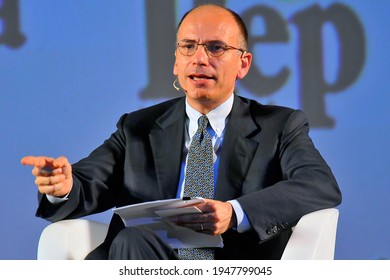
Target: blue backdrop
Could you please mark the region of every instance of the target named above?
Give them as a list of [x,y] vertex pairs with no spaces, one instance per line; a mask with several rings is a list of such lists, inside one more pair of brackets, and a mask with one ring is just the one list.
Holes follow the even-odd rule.
[[[39,235],[48,222],[34,216],[37,204],[34,180],[29,168],[20,165],[21,156],[28,155],[68,156],[72,163],[87,155],[114,131],[116,122],[123,113],[142,108],[180,94],[171,87],[176,24],[184,12],[200,1],[107,0],[57,1],[44,0],[34,1],[0,0],[0,105],[1,133],[0,259],[35,259]],[[248,25],[251,43],[250,48],[255,58],[251,75],[237,85],[237,92],[266,104],[277,104],[305,110],[311,123],[311,135],[316,145],[331,167],[343,192],[344,200],[341,206],[335,259],[381,259],[390,257],[389,186],[389,112],[389,22],[388,12],[390,5],[387,1],[326,0],[322,1],[299,0],[241,1],[215,1],[235,10],[244,17]],[[111,215],[109,211],[89,218],[108,222]]]

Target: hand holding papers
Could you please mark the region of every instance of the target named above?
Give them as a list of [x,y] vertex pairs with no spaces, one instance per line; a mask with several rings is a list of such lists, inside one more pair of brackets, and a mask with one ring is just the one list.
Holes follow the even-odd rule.
[[214,236],[207,234],[197,232],[190,229],[172,224],[164,218],[184,214],[201,213],[201,211],[194,205],[205,201],[201,198],[194,198],[192,199],[176,199],[160,200],[132,205],[116,208],[113,211],[121,217],[126,227],[143,227],[151,230],[173,248],[187,248],[210,247],[223,247],[223,244],[221,236]]

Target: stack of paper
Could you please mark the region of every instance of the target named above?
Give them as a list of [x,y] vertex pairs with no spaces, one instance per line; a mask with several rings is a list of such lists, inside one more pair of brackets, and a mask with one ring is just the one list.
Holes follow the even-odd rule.
[[186,214],[201,213],[201,211],[194,205],[204,201],[202,198],[187,199],[189,200],[177,199],[160,200],[125,206],[113,209],[114,213],[118,214],[122,219],[124,223],[127,227],[142,227],[151,230],[173,248],[188,248],[211,247],[223,247],[222,236],[213,236],[208,234],[202,233],[183,227],[178,226],[169,222],[164,218],[176,215]]

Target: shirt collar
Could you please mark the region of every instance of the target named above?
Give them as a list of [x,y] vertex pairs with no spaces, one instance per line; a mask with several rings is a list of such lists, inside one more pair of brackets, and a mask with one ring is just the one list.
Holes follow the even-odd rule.
[[[219,138],[222,134],[227,122],[227,117],[231,111],[233,105],[234,97],[233,93],[226,101],[205,115],[208,117],[210,125]],[[190,106],[186,98],[186,113],[189,119],[189,130],[188,130],[190,138],[192,138],[198,128],[198,119],[202,114]]]

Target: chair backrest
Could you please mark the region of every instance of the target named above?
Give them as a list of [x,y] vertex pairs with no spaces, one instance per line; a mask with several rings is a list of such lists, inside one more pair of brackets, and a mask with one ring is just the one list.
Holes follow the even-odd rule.
[[334,259],[334,255],[339,211],[334,208],[330,208],[313,212],[306,215],[301,218],[295,227],[286,247],[281,259],[284,260],[330,260]]

